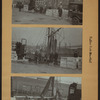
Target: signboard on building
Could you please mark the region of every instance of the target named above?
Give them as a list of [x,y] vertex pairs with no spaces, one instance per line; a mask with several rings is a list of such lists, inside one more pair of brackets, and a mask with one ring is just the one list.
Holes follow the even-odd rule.
[[28,5],[24,5],[24,11],[27,12],[28,10]]

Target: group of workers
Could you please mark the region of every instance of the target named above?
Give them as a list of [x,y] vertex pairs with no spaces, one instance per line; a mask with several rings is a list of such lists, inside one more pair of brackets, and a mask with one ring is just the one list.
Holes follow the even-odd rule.
[[49,66],[49,63],[53,63],[55,65],[59,64],[58,63],[58,53],[57,52],[48,54],[41,54],[41,53],[36,51],[34,57],[35,64],[36,63],[47,63]]

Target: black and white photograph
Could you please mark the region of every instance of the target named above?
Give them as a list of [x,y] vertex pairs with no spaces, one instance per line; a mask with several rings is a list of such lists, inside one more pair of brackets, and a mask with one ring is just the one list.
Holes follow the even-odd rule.
[[83,23],[83,0],[12,0],[12,24],[44,24],[48,25],[46,24],[57,25],[82,25]]
[[33,28],[19,27],[13,27],[12,30],[12,45],[11,60],[12,64],[11,65],[12,73],[37,73],[56,74],[81,74],[82,72],[82,28],[56,28],[44,27],[36,28],[38,27]]
[[11,100],[82,100],[81,93],[81,78],[79,77],[49,77],[43,76],[45,77],[11,77]]

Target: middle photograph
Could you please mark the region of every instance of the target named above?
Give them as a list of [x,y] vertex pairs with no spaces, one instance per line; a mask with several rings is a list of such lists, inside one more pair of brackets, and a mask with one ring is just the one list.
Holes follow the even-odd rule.
[[46,74],[81,74],[82,72],[82,28],[60,28],[44,27],[46,28],[36,27],[27,28],[25,27],[13,27],[12,30],[12,40],[11,65],[11,72],[14,73],[33,73],[37,74],[41,73]]

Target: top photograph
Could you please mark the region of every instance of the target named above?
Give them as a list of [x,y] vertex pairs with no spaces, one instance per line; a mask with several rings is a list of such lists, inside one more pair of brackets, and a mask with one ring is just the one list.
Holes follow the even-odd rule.
[[12,0],[12,24],[32,24],[49,25],[82,25],[83,23],[83,0]]

